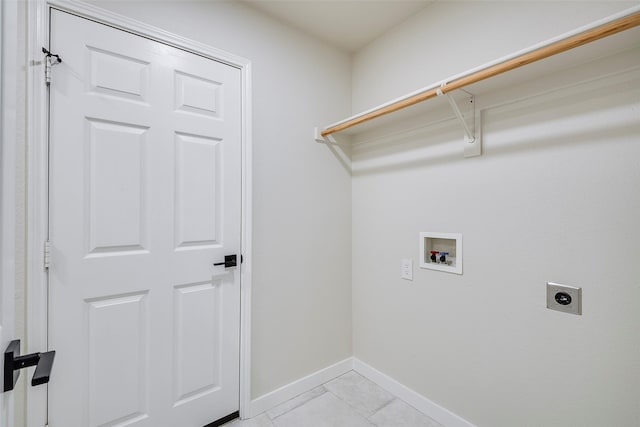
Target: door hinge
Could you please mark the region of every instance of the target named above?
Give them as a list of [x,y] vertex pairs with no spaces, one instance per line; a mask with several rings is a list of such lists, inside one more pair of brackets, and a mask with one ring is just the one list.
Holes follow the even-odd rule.
[[44,255],[43,259],[44,263],[44,267],[45,269],[49,269],[50,265],[50,254],[51,244],[50,240],[46,240],[44,246]]
[[46,57],[45,60],[45,82],[47,86],[49,86],[51,82],[51,62],[49,57]]
[[45,82],[48,87],[51,82],[51,70],[52,66],[62,62],[61,56],[52,53],[43,47],[42,51],[45,55]]

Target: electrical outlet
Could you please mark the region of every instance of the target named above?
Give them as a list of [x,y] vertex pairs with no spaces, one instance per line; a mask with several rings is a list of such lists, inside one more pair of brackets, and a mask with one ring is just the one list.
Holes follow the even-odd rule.
[[572,314],[581,315],[582,313],[582,289],[580,288],[549,282],[547,284],[547,308]]
[[413,264],[412,259],[402,259],[401,262],[401,278],[407,280],[412,280],[413,266]]

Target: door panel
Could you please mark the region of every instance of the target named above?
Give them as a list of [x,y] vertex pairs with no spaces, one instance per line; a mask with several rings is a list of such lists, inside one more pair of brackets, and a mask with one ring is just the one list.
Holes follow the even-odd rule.
[[174,386],[174,404],[178,405],[220,387],[220,356],[221,323],[219,306],[221,297],[220,292],[220,282],[206,282],[178,286],[174,287],[174,305],[175,309],[174,324],[174,376],[176,380]]
[[175,223],[176,249],[179,250],[218,246],[222,243],[221,216],[220,209],[224,203],[220,199],[222,192],[220,187],[222,183],[221,168],[221,140],[214,138],[209,138],[177,133],[175,141],[176,201]]
[[146,202],[148,198],[149,185],[146,167],[148,152],[147,135],[148,127],[130,124],[110,122],[94,119],[86,119],[88,137],[85,162],[88,169],[84,198],[88,203],[86,207],[88,214],[88,228],[85,232],[88,239],[89,254],[116,254],[131,251],[146,250],[147,221]]
[[52,11],[51,47],[64,58],[62,63],[53,67],[51,88],[50,187],[50,219],[51,265],[49,272],[49,345],[57,350],[56,363],[49,387],[49,426],[54,427],[121,426],[200,427],[239,409],[239,340],[240,270],[211,265],[224,259],[224,254],[240,254],[240,71],[232,67],[63,12]]
[[[148,300],[148,292],[124,296],[112,296],[86,302],[88,313],[88,353],[90,369],[88,379],[90,425],[100,426],[146,418],[148,411],[148,391],[146,387],[148,372],[148,334],[147,330],[148,316],[147,304]],[[119,345],[111,345],[115,338]],[[112,394],[111,390],[121,390],[116,394]]]

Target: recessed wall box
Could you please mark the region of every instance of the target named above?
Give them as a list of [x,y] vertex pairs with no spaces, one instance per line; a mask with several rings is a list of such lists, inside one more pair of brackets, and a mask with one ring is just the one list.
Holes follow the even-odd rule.
[[547,308],[576,315],[582,315],[582,288],[549,282],[547,282]]
[[459,274],[462,274],[462,234],[456,233],[420,232],[420,267],[435,270]]

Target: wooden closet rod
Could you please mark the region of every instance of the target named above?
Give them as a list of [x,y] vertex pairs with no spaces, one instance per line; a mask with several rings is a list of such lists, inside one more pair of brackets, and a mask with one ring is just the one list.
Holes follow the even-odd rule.
[[426,89],[416,94],[389,104],[361,115],[331,126],[322,131],[320,135],[324,137],[399,110],[438,96],[439,90],[443,94],[512,70],[609,36],[640,25],[640,12],[633,13],[560,40],[548,44],[505,61],[449,81],[442,85]]

